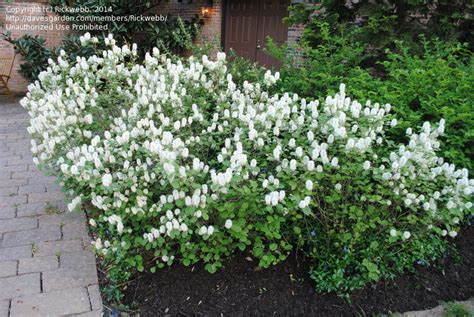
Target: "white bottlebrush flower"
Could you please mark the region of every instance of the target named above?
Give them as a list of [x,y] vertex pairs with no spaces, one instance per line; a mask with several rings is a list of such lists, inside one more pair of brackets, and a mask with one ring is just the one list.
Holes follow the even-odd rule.
[[464,195],[469,196],[471,195],[473,191],[471,187],[466,187],[464,190]]
[[369,170],[371,165],[371,162],[369,161],[364,161],[363,165],[363,169],[365,170]]
[[103,186],[108,187],[112,184],[112,175],[107,173],[102,176],[102,182]]
[[81,197],[79,196],[75,198],[71,201],[72,202],[68,204],[68,207],[67,205],[69,211],[75,211],[73,210],[77,208],[76,207],[81,203]]
[[327,142],[330,144],[334,143],[335,137],[333,134],[330,134],[327,139]]
[[203,235],[207,234],[207,227],[205,226],[201,226],[198,232],[199,235]]
[[298,204],[299,208],[301,208],[302,209],[306,207],[306,204],[304,200],[302,200],[299,202],[299,206]]
[[390,232],[390,236],[392,237],[396,237],[397,235],[397,230],[395,229],[391,229]]
[[454,202],[450,200],[450,202],[449,200],[446,206],[447,209],[453,209],[455,207],[455,203]]
[[254,168],[257,166],[257,161],[254,159],[252,159],[250,163],[250,165],[253,169]]
[[187,232],[189,229],[187,224],[183,223],[182,223],[179,228],[179,230],[181,230],[183,232]]
[[295,171],[297,167],[297,163],[295,159],[293,159],[290,161],[289,168],[290,166],[290,170]]
[[284,190],[280,190],[279,193],[279,201],[283,201],[284,200],[286,196],[286,192]]
[[307,180],[305,184],[306,189],[310,191],[313,190],[313,182],[311,180]]
[[212,235],[214,232],[214,227],[212,226],[208,226],[207,230],[207,234],[210,235]]
[[[218,52],[217,55],[217,61],[224,61],[226,58],[226,53],[224,52]],[[159,54],[155,54],[153,55],[157,55]]]
[[303,209],[309,206],[310,202],[311,202],[311,198],[308,196],[307,196],[302,200],[298,203],[299,208]]
[[342,189],[342,185],[339,183],[338,182],[335,186],[335,189],[339,191]]
[[273,151],[273,155],[275,159],[276,160],[280,160],[281,149],[280,147],[276,147]]
[[297,147],[295,150],[295,155],[298,157],[302,157],[303,155],[303,149],[301,147]]
[[408,231],[404,231],[403,233],[403,237],[405,240],[410,238],[411,237],[411,233]]
[[231,229],[233,224],[232,220],[231,219],[227,219],[225,222],[225,228],[227,229]]
[[120,235],[123,231],[124,227],[124,226],[122,222],[118,222],[117,225],[117,230]]
[[296,143],[295,139],[293,138],[292,137],[289,141],[288,146],[292,148],[295,147]]

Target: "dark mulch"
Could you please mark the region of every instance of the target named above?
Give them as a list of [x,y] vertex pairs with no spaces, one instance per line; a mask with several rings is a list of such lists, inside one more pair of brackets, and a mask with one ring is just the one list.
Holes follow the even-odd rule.
[[465,300],[474,296],[474,227],[470,226],[464,229],[455,242],[458,252],[458,257],[447,257],[439,261],[432,267],[417,267],[415,273],[406,274],[392,281],[384,281],[354,293],[351,304],[333,294],[315,294],[313,282],[309,279],[306,266],[303,260],[294,256],[283,263],[265,270],[257,270],[257,262],[250,262],[242,256],[237,256],[228,262],[225,267],[214,274],[207,273],[200,264],[192,268],[178,265],[159,271],[154,274],[143,274],[130,284],[126,292],[125,303],[129,305],[143,316],[218,316],[222,315],[241,316],[304,316],[325,315],[336,316],[368,315],[426,309],[436,306],[440,301]]

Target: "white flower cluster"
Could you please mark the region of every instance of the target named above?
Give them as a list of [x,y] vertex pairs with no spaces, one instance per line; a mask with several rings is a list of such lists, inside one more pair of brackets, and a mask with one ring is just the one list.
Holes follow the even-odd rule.
[[[453,224],[454,216],[461,220],[472,205],[466,198],[473,192],[474,184],[468,177],[466,170],[457,170],[434,155],[439,143],[435,138],[444,131],[444,121],[434,130],[426,123],[419,135],[409,131],[410,141],[408,146],[402,145],[385,160],[372,155],[372,148],[384,145],[384,129],[395,126],[398,122],[389,115],[391,106],[368,102],[363,105],[346,97],[344,84],[335,96],[329,96],[321,105],[317,100],[309,101],[290,94],[269,95],[260,84],[245,82],[239,87],[228,72],[224,53],[219,53],[216,60],[190,58],[185,62],[172,60],[155,49],[152,54],[147,54],[142,65],[133,62],[137,54],[136,46],[117,47],[110,35],[104,43],[110,47],[99,56],[78,59],[74,65],[51,61],[49,67],[30,88],[21,105],[29,110],[31,118],[32,149],[36,162],[53,171],[76,196],[69,206],[73,209],[82,202],[89,201],[105,216],[96,217],[91,224],[113,228],[105,245],[99,237],[94,243],[99,250],[118,249],[124,245],[124,236],[141,237],[163,256],[166,263],[170,258],[172,241],[190,241],[194,239],[208,239],[217,233],[226,235],[236,228],[236,213],[220,214],[215,206],[225,202],[228,194],[256,180],[262,185],[253,193],[263,206],[270,207],[286,216],[287,210],[311,207],[314,202],[311,192],[321,188],[314,175],[326,172],[330,174],[354,158],[363,158],[358,167],[379,176],[404,202],[407,208],[429,211],[433,225]],[[271,85],[279,79],[279,74],[267,72],[264,78],[265,85]],[[432,193],[427,184],[441,181],[444,186],[440,191]],[[343,184],[334,182],[328,190],[343,191]],[[86,34],[80,40],[84,43],[98,40]],[[410,232],[403,232],[404,239],[410,238]],[[390,235],[397,235],[399,231],[392,229]],[[302,183],[295,187],[289,180]],[[413,181],[420,183],[420,187],[412,185]],[[437,212],[446,209],[448,213]]]

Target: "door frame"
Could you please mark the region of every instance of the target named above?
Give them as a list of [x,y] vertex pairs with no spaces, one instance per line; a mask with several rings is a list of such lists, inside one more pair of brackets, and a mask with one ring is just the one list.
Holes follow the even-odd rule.
[[224,52],[225,50],[225,28],[227,20],[227,12],[228,2],[232,0],[222,0],[221,17],[221,27],[220,34],[221,32],[220,41],[221,50]]

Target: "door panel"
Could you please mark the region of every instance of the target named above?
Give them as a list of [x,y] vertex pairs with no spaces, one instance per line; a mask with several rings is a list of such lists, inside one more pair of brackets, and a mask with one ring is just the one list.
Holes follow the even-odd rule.
[[258,2],[250,0],[237,0],[235,1],[229,1],[227,5],[225,33],[225,52],[228,53],[231,48],[235,51],[237,55],[248,59],[252,61],[256,61],[256,31],[258,24],[257,25]]
[[228,0],[226,8],[225,30],[224,37],[224,49],[228,53],[230,48],[234,49],[237,55],[248,59],[253,62],[257,62],[267,67],[279,67],[278,61],[264,53],[265,43],[268,36],[278,43],[283,44],[287,39],[288,28],[281,20],[288,15],[287,9],[291,0]]
[[265,45],[267,37],[271,37],[277,44],[282,44],[287,41],[288,28],[282,21],[288,14],[287,8],[289,4],[289,0],[264,0],[259,2],[260,6],[259,10],[257,38],[257,44],[256,61],[261,64],[269,68],[274,67],[280,67],[279,62],[264,52]]

